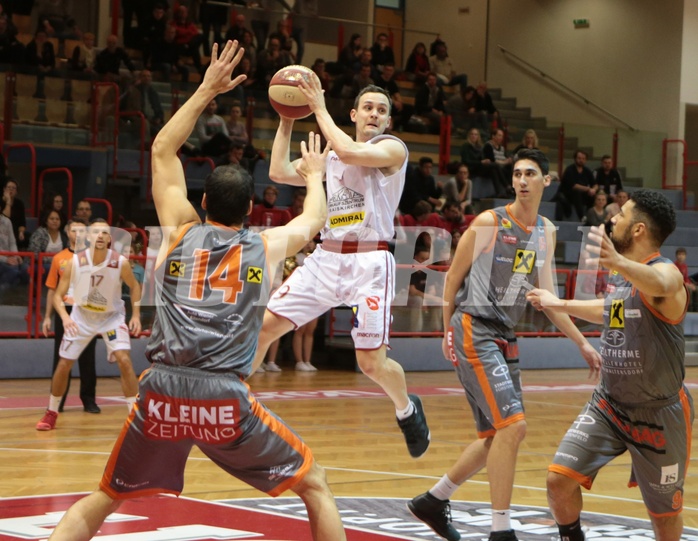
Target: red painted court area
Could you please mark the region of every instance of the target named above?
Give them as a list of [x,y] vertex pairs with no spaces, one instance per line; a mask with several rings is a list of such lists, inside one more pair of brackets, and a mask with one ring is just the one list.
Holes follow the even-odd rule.
[[[111,541],[194,541],[223,540],[300,541],[310,539],[310,529],[306,521],[292,517],[180,497],[158,496],[145,499],[127,500],[103,525],[95,539],[107,539]],[[66,495],[42,496],[0,500],[0,541],[35,540],[46,539],[69,506],[85,494],[68,494]],[[348,541],[383,541],[402,538],[349,528],[346,528]]]

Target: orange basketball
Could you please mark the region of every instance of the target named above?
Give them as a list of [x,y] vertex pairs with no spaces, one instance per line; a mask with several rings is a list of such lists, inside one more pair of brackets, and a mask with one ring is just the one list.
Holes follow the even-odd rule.
[[276,72],[270,82],[268,93],[270,103],[280,116],[292,119],[301,119],[309,116],[311,112],[306,99],[299,87],[299,82],[303,79],[310,82],[311,77],[317,77],[311,69],[300,65],[292,65],[283,68]]

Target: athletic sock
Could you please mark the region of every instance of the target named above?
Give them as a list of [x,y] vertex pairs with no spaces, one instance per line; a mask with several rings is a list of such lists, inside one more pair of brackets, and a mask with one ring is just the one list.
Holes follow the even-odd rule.
[[580,517],[575,522],[565,525],[558,524],[561,541],[585,541],[585,536],[580,523]]
[[134,405],[136,404],[137,400],[137,396],[132,396],[134,397],[126,397],[127,406],[129,413],[130,413]]
[[55,412],[58,412],[59,406],[62,399],[62,396],[56,396],[50,395],[48,410]]
[[450,500],[451,497],[460,486],[450,480],[447,474],[444,474],[443,476],[429,491],[433,496],[441,500]]
[[505,510],[496,510],[492,509],[492,526],[491,530],[494,532],[511,530],[510,511],[509,509]]
[[410,399],[408,406],[403,410],[397,410],[396,408],[396,416],[399,420],[403,420],[407,418],[413,414],[415,410],[414,405]]

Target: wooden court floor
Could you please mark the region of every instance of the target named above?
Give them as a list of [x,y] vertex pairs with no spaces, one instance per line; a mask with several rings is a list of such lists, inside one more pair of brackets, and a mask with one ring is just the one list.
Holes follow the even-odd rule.
[[[258,374],[249,380],[254,393],[303,437],[327,471],[330,484],[336,496],[410,498],[428,489],[448,468],[475,434],[472,417],[454,372],[407,373],[409,389],[421,395],[432,434],[431,449],[419,460],[410,459],[395,421],[390,401],[364,375],[345,371],[322,370],[316,373],[296,372],[289,368],[280,373]],[[74,379],[70,405],[59,419],[57,431],[37,432],[34,428],[47,403],[48,380],[0,380],[0,498],[88,491],[95,489],[110,451],[127,413],[117,379],[102,378],[98,384],[98,402],[103,409],[100,415],[85,414],[76,396],[79,383]],[[560,439],[589,396],[592,387],[585,370],[532,370],[523,373],[528,434],[520,449],[512,504],[546,506],[545,479],[548,465]],[[591,492],[585,492],[585,510],[647,519],[638,489],[626,487],[630,472],[627,454],[614,461],[600,473]],[[183,496],[211,500],[260,497],[261,493],[224,474],[195,449],[188,462]],[[685,489],[684,521],[687,527],[698,527],[698,466],[692,458]],[[458,490],[453,500],[489,501],[487,479],[484,471]],[[698,388],[698,368],[688,368],[687,383]]]

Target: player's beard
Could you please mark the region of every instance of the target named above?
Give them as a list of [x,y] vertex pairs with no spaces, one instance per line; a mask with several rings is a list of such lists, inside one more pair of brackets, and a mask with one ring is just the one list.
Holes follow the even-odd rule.
[[627,227],[623,236],[618,238],[615,231],[612,232],[611,239],[615,249],[619,254],[623,254],[627,252],[630,248],[633,241],[631,231],[632,227]]

